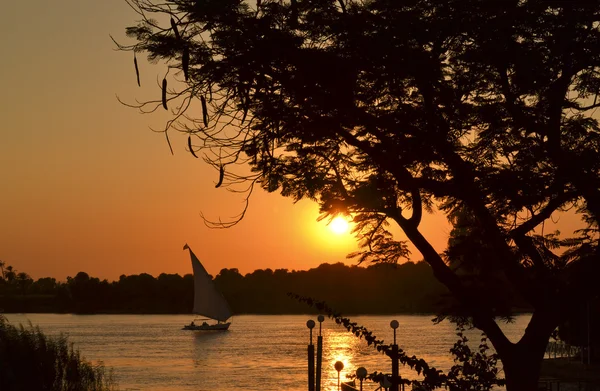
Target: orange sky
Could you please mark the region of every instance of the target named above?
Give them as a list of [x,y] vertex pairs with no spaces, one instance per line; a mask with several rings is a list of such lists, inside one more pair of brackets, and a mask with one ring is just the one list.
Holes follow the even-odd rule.
[[[108,34],[125,41],[124,28],[135,21],[136,16],[123,0],[84,1],[80,0],[5,2],[0,13],[0,47],[2,51],[0,109],[2,119],[0,145],[0,259],[35,278],[50,276],[62,280],[80,271],[111,280],[123,274],[191,273],[190,260],[182,248],[187,241],[210,273],[216,274],[221,268],[238,268],[243,274],[259,268],[309,269],[325,262],[355,262],[344,257],[357,247],[349,235],[335,235],[321,222],[316,222],[317,206],[307,200],[296,204],[276,194],[255,191],[246,219],[236,227],[226,230],[212,230],[205,227],[200,217],[200,211],[210,218],[233,216],[241,210],[242,199],[214,186],[219,174],[185,152],[186,138],[173,136],[175,155],[171,155],[163,135],[150,132],[149,127],[160,127],[166,118],[164,112],[151,116],[144,116],[119,104],[115,96],[131,101],[157,98],[161,92],[155,80],[163,68],[151,65],[139,57],[142,88],[137,88],[131,53],[116,52]],[[450,228],[439,214],[424,220],[425,231],[437,249],[442,251]],[[413,252],[414,261],[420,259],[420,254]]]

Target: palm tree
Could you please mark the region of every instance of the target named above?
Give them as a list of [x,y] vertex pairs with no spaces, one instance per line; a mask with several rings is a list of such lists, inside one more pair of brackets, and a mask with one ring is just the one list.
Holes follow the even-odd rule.
[[6,272],[3,272],[5,278],[8,283],[12,282],[16,277],[16,270],[14,270],[13,266],[9,265],[10,266],[6,266]]
[[16,276],[16,281],[22,291],[23,295],[27,289],[27,287],[33,283],[33,281],[29,275],[27,273],[23,272],[19,272]]

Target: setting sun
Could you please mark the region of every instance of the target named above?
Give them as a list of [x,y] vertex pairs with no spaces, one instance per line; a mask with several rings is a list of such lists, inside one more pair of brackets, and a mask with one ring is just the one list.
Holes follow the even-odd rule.
[[349,224],[347,220],[343,217],[339,216],[335,218],[334,218],[329,225],[330,228],[334,233],[339,234],[343,234],[347,232],[349,228]]

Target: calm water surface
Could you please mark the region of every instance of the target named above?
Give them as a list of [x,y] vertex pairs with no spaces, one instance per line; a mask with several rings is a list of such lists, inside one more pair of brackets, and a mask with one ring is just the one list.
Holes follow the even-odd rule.
[[[307,346],[310,336],[305,322],[312,317],[307,315],[281,316],[248,315],[234,317],[229,332],[196,332],[180,330],[182,326],[192,321],[189,315],[83,315],[59,314],[6,314],[8,320],[14,324],[31,322],[50,335],[66,334],[87,360],[103,363],[114,370],[114,377],[121,390],[203,391],[236,389],[261,391],[276,390],[303,391],[307,389]],[[436,325],[432,324],[430,315],[356,316],[351,319],[369,328],[380,339],[391,342],[394,336],[388,323],[395,318],[401,323],[397,333],[397,342],[408,354],[423,358],[430,364],[445,371],[453,365],[449,350],[457,339],[453,325],[447,322]],[[370,372],[392,372],[388,359],[327,318],[323,324],[324,353],[323,358],[322,391],[337,391],[337,373],[333,367],[334,362],[340,360],[345,364],[342,381],[347,373],[354,373],[357,367],[364,366]],[[501,325],[511,340],[518,341],[529,319],[528,315],[517,316],[514,323]],[[415,372],[401,366],[400,370],[403,377],[411,379],[418,378]],[[477,343],[480,334],[475,330],[469,338]],[[365,384],[365,390],[375,388]],[[317,325],[314,342],[318,333]]]

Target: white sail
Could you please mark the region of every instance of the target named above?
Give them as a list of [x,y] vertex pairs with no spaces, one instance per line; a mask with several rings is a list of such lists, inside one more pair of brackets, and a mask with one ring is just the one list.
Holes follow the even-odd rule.
[[194,302],[193,313],[220,321],[225,321],[231,317],[232,313],[227,302],[223,296],[217,289],[209,274],[207,272],[189,246],[186,244],[183,248],[189,250],[191,259],[194,277]]

